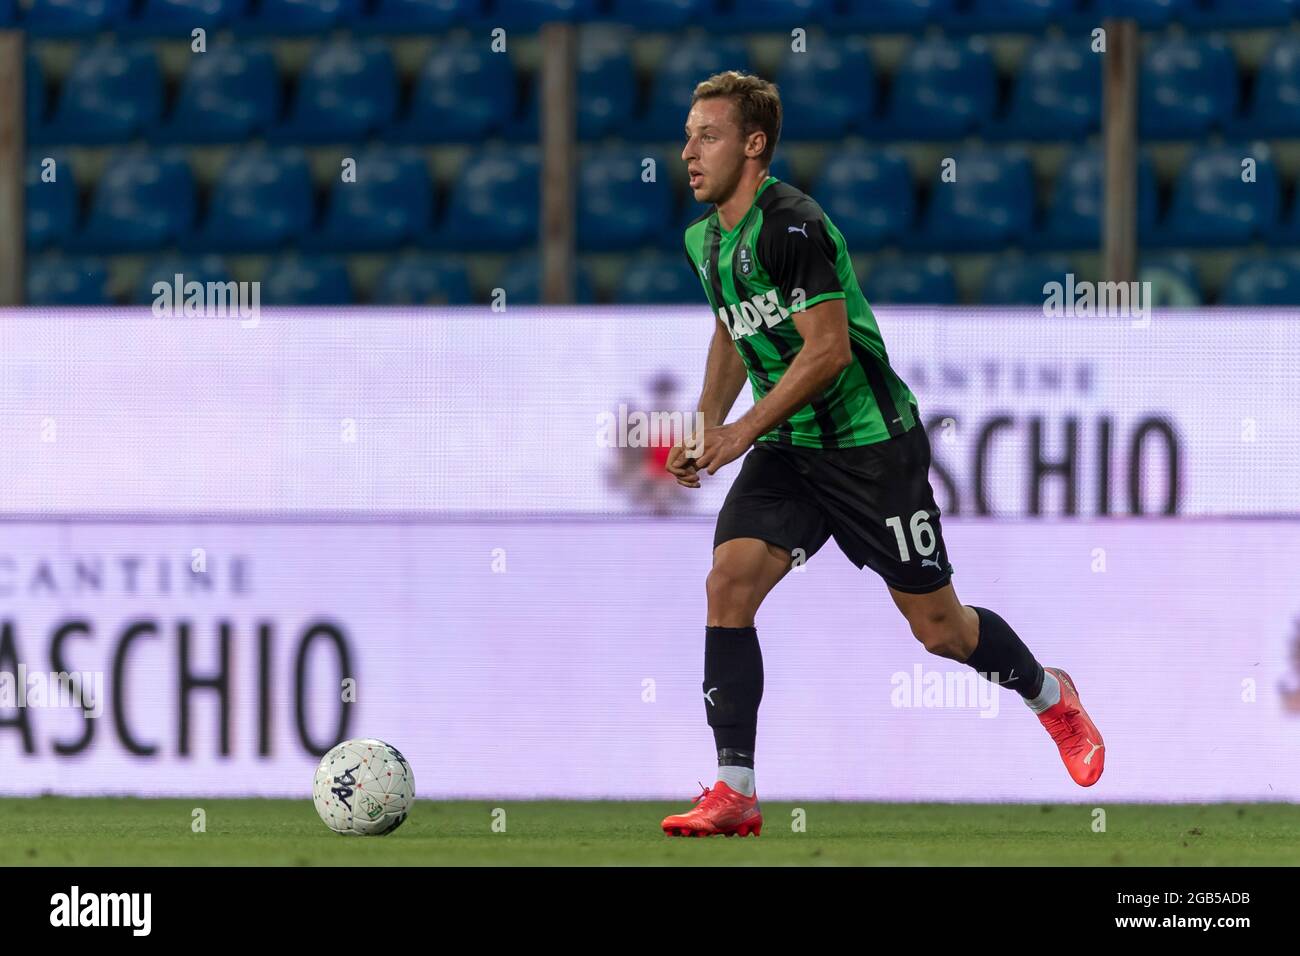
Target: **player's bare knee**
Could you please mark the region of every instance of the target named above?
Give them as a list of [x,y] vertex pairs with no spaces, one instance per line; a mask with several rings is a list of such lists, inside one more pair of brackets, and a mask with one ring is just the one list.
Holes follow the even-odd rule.
[[756,610],[757,592],[752,582],[725,566],[717,566],[710,571],[706,580],[706,590],[710,619],[719,617],[751,619]]
[[957,616],[945,611],[915,613],[909,620],[913,634],[929,653],[954,660],[965,660],[969,655],[962,630],[961,622]]

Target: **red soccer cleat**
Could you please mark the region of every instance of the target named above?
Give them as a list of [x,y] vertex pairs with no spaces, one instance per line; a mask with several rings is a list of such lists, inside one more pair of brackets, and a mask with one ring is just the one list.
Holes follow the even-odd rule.
[[697,837],[720,835],[760,836],[762,826],[762,817],[756,794],[748,797],[737,792],[724,782],[718,781],[713,788],[702,788],[703,792],[695,799],[693,808],[685,813],[666,817],[661,824],[665,835]]
[[1073,780],[1082,787],[1091,786],[1101,777],[1104,767],[1104,741],[1099,731],[1084,709],[1072,680],[1063,670],[1056,668],[1043,668],[1057,678],[1060,684],[1060,700],[1037,717],[1057,744],[1062,759]]

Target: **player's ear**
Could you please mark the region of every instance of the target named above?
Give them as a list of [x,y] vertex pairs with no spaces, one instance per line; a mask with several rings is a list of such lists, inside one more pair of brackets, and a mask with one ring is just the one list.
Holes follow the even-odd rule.
[[762,155],[766,147],[766,134],[760,130],[750,134],[746,146],[746,154],[748,158],[756,158]]

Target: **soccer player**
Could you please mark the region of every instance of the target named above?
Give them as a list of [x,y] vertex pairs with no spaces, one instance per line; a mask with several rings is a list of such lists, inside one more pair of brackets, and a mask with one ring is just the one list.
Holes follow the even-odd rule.
[[[716,784],[702,793],[689,811],[666,818],[661,825],[667,835],[759,834],[762,822],[753,775],[757,718],[763,687],[763,669],[754,616],[766,595],[790,570],[795,554],[811,557],[831,536],[851,562],[880,574],[918,641],[932,654],[966,663],[987,679],[1018,693],[1051,736],[1072,779],[1090,787],[1104,771],[1103,740],[1066,672],[1041,665],[1009,624],[991,609],[960,604],[950,580],[953,573],[928,475],[932,452],[914,394],[891,367],[875,318],[857,282],[843,236],[810,196],[768,174],[782,123],[777,87],[758,77],[729,70],[695,87],[682,152],[694,198],[714,206],[686,228],[684,249],[716,317],[700,404],[706,431],[671,451],[665,467],[683,486],[699,488],[701,470],[710,475],[749,452],[717,517],[712,568],[708,576],[703,688],[705,713],[714,735],[718,761]],[[723,424],[747,376],[756,401],[752,409],[733,423]]]

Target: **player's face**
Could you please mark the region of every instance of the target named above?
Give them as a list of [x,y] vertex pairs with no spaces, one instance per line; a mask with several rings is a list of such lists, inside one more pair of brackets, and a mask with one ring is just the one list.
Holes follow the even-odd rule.
[[690,188],[697,202],[722,203],[733,193],[740,180],[746,157],[746,139],[736,118],[734,104],[726,97],[714,97],[696,102],[688,116],[685,129],[686,141],[681,157],[687,166]]

